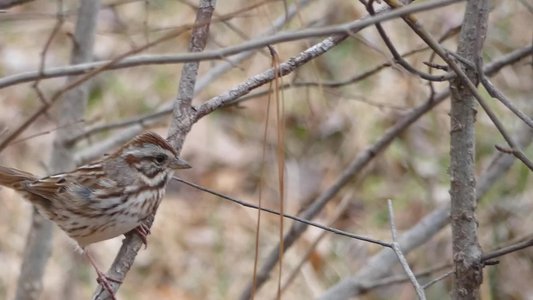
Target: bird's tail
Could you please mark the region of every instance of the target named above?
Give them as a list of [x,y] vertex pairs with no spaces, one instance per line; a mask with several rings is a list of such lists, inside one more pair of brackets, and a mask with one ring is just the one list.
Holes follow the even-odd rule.
[[33,181],[38,179],[30,173],[11,168],[0,166],[0,185],[4,186],[9,187],[16,190],[23,190],[23,183],[27,181]]

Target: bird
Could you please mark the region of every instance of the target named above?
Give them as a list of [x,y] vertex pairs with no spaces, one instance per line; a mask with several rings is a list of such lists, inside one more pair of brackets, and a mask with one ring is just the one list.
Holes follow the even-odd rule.
[[18,192],[34,206],[40,214],[54,223],[77,243],[97,273],[97,281],[115,299],[109,280],[117,282],[100,271],[86,249],[88,245],[116,237],[134,230],[139,235],[146,247],[146,236],[149,232],[149,227],[144,224],[145,220],[155,213],[164,195],[167,184],[172,178],[174,171],[180,169],[187,169],[191,167],[187,162],[179,157],[175,148],[167,141],[156,133],[148,131],[137,136],[114,152],[97,161],[81,166],[69,172],[52,175],[40,178],[31,173],[8,167],[0,166],[0,185],[13,189]]

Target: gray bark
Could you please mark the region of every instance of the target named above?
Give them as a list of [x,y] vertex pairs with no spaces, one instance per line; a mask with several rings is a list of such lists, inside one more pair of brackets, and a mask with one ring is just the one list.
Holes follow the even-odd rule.
[[[326,291],[318,298],[322,300],[341,300],[350,299],[367,291],[372,282],[390,274],[390,270],[397,262],[394,252],[389,249],[383,249],[375,255],[370,258],[364,267],[357,271],[357,273],[340,281]],[[402,250],[405,255],[425,243],[445,226],[449,221],[449,205],[443,205],[427,215],[413,227],[401,235],[399,241]],[[509,170],[515,158],[511,155],[501,153],[497,153],[496,157],[491,162],[488,169],[484,171],[478,181],[477,196],[478,202],[502,175]],[[532,53],[529,47],[511,53],[495,61],[484,68],[485,74],[488,76],[494,75],[506,65],[515,63]],[[523,148],[530,144],[533,138],[533,130],[525,126],[518,134],[518,142]],[[440,102],[438,99],[442,100],[449,96],[449,88],[435,96],[435,105]]]
[[[171,124],[169,128],[168,139],[173,146],[180,152],[185,138],[195,120],[193,117],[194,111],[191,104],[194,94],[194,88],[198,72],[199,62],[192,62],[184,64],[178,89],[178,95],[175,101]],[[201,0],[198,9],[189,47],[190,52],[200,52],[204,50],[208,39],[209,27],[216,2],[216,0]],[[130,269],[140,248],[142,243],[137,235],[127,235],[121,248],[107,274],[111,278],[123,280]],[[97,300],[110,299],[111,295],[99,285],[94,294],[92,299]],[[144,224],[151,227],[155,216],[151,216]],[[112,287],[115,292],[119,289],[120,284],[115,282],[111,282]]]
[[[450,82],[451,96],[451,110],[450,114],[451,122],[450,168],[451,186],[450,190],[451,202],[451,218],[453,253],[455,268],[453,299],[479,299],[479,287],[482,282],[482,272],[483,266],[481,261],[482,251],[478,241],[478,227],[475,213],[476,207],[475,156],[475,130],[476,100],[464,82],[460,78],[456,78]],[[481,55],[482,47],[486,34],[488,14],[488,7],[487,0],[473,0],[467,2],[457,53],[461,57],[473,63],[477,66],[481,66]],[[472,82],[477,85],[478,81],[477,70],[463,64],[462,68]]]
[[[52,223],[34,212],[32,225],[29,233],[20,274],[17,285],[16,300],[23,300],[38,299],[42,290],[42,280],[47,261],[51,253],[52,233],[53,228]],[[54,173],[66,171],[75,168],[70,145],[64,143],[81,132],[81,127],[72,124],[79,124],[79,120],[83,117],[87,100],[88,82],[70,91],[60,100],[56,103],[55,114],[59,128],[56,135],[50,161],[50,171]],[[96,19],[99,9],[99,0],[80,1],[79,16],[76,26],[75,41],[71,56],[71,64],[77,64],[87,62],[92,59],[92,51],[94,40],[94,34],[96,26]],[[69,77],[68,81],[73,81],[74,77]]]

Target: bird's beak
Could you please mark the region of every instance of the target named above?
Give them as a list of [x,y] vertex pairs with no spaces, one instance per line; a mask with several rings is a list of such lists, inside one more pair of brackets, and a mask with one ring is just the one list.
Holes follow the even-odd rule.
[[169,167],[173,169],[188,169],[192,167],[184,160],[178,157],[176,157],[175,160],[170,163]]

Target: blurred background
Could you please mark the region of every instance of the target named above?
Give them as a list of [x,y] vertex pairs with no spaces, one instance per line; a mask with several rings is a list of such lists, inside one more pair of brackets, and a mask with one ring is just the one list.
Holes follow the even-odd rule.
[[[373,143],[412,108],[425,102],[431,92],[426,82],[397,67],[386,67],[363,80],[333,88],[318,83],[342,82],[391,60],[391,56],[374,28],[367,28],[282,80],[286,83],[312,82],[316,85],[284,90],[286,122],[286,213],[296,214],[334,181],[361,150]],[[147,250],[141,250],[118,295],[118,299],[236,299],[253,275],[257,210],[245,208],[173,181],[155,219]],[[343,208],[333,227],[382,240],[391,240],[386,200],[393,199],[399,232],[410,228],[429,212],[449,200],[449,106],[446,100],[402,133],[365,171],[339,192],[315,221],[326,225]],[[210,114],[194,125],[185,142],[182,155],[194,168],[179,172],[176,176],[245,201],[257,203],[261,187],[263,206],[279,210],[276,156],[276,126],[271,115],[266,141],[262,135],[267,117],[267,96],[262,95]],[[88,127],[107,124],[157,111],[176,96],[181,64],[141,66],[104,72],[92,80],[86,115],[74,125]],[[194,22],[196,1],[102,1],[95,40],[94,60],[107,60],[140,46],[177,27]],[[284,299],[313,299],[329,287],[359,270],[381,247],[328,233],[314,249],[312,244],[323,232],[310,227],[284,257],[283,282],[293,271],[306,252],[311,251],[310,259],[296,274],[295,280],[284,292]],[[484,250],[490,250],[515,238],[530,234],[533,227],[533,182],[528,168],[518,162],[496,182],[478,206],[480,240]],[[56,22],[57,2],[37,0],[0,13],[0,73],[2,77],[38,70],[44,46]],[[32,207],[13,191],[1,187],[0,191],[0,299],[13,299],[31,218]],[[88,299],[96,285],[94,272],[65,234],[55,228],[52,254],[44,279],[42,299]],[[215,14],[224,15],[258,3],[256,8],[238,13],[226,23],[213,22],[207,49],[216,49],[236,45],[265,33],[294,1],[256,1],[218,0]],[[530,43],[533,32],[530,1],[494,1],[483,55],[486,63]],[[499,265],[486,268],[482,299],[533,299],[533,250],[528,249],[503,257]],[[57,126],[52,115],[44,115],[0,153],[0,164],[42,175],[47,174],[50,151]],[[281,31],[338,24],[355,20],[367,14],[361,3],[348,0],[316,0],[297,5],[297,14],[284,25]],[[31,82],[0,89],[0,130],[12,130],[41,105]],[[524,111],[532,116],[532,71],[530,58],[507,67],[494,76],[492,81]],[[271,66],[269,54],[263,49],[207,84],[192,101],[198,105]],[[452,33],[442,45],[455,51],[458,31],[463,15],[463,3],[416,15],[428,31],[437,37]],[[68,65],[79,1],[64,1],[65,20],[47,52],[46,67]],[[451,261],[450,231],[448,226],[427,243],[406,256],[415,272]],[[494,144],[506,144],[481,109],[477,116],[476,168],[481,175],[496,153]],[[401,54],[424,45],[400,19],[383,24]],[[263,214],[260,230],[259,264],[279,240],[279,217]],[[415,295],[410,284],[398,284],[372,290],[363,299],[413,299]],[[102,269],[106,270],[120,248],[122,237],[88,247]],[[143,52],[147,54],[169,54],[187,52],[190,35],[186,33]],[[516,133],[523,123],[482,89],[490,104],[510,132]],[[322,39],[314,38],[275,45],[282,62]],[[426,290],[429,299],[447,299],[451,283],[448,278]],[[105,130],[77,143],[76,152],[117,134],[116,130]],[[272,272],[269,282],[258,292],[257,299],[274,299],[277,286],[277,271]],[[63,87],[66,78],[41,80],[40,89],[49,96]],[[407,60],[417,68],[428,70],[422,63],[429,60],[430,51],[421,51]],[[198,78],[204,76],[225,60],[202,61]],[[165,136],[169,117],[149,127]],[[447,82],[433,85],[437,91],[447,86]],[[398,266],[390,274],[404,274]],[[264,171],[262,152],[265,145]],[[530,148],[525,154],[533,158]],[[285,221],[286,230],[292,221]]]

